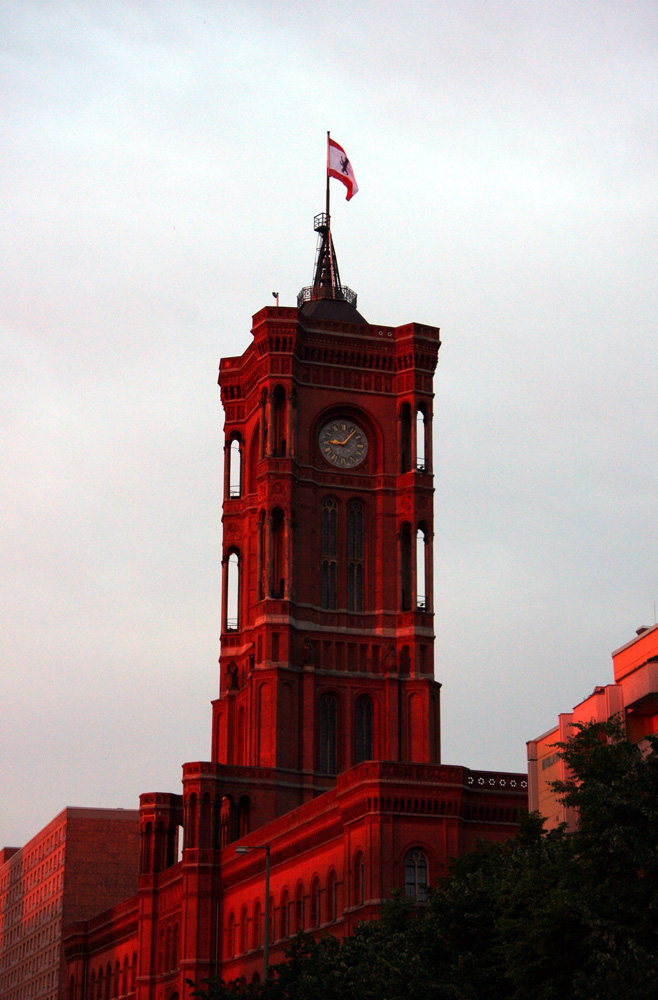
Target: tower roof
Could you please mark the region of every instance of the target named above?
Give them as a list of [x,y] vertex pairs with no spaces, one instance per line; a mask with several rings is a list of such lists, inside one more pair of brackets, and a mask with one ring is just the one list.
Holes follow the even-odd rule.
[[318,235],[313,285],[302,288],[297,297],[298,308],[304,316],[323,319],[362,324],[367,322],[357,309],[357,294],[348,286],[341,284],[335,248],[330,227],[330,216],[325,212],[314,217],[314,228]]

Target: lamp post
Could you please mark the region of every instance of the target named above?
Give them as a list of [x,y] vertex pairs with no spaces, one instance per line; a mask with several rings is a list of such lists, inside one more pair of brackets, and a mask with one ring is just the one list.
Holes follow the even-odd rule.
[[269,936],[270,914],[270,893],[269,889],[270,881],[270,844],[265,845],[243,846],[236,847],[235,853],[241,855],[260,850],[265,851],[265,899],[264,922],[263,967],[263,980],[266,981],[269,976]]

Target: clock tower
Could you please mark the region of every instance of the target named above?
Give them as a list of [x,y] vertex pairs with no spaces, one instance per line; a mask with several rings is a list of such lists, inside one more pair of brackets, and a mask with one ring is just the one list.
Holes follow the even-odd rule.
[[225,414],[220,695],[213,705],[212,760],[222,768],[226,841],[264,824],[336,785],[336,775],[364,761],[435,763],[440,761],[439,683],[434,682],[432,384],[440,344],[438,328],[412,323],[401,326],[368,323],[356,308],[356,294],[341,283],[328,215],[314,219],[318,239],[314,283],[300,292],[296,308],[266,307],[253,316],[252,343],[242,355],[221,360],[219,381]]

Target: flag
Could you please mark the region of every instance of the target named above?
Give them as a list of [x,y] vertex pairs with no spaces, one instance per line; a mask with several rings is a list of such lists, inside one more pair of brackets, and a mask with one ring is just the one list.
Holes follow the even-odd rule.
[[350,200],[358,191],[358,187],[351,164],[345,153],[344,149],[340,145],[328,137],[327,175],[339,180],[346,186],[347,190],[346,200]]

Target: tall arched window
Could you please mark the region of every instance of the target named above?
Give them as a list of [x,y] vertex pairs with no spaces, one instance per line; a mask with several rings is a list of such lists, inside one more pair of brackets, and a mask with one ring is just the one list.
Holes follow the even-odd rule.
[[301,883],[300,883],[297,888],[295,899],[295,933],[303,933],[304,929],[304,906],[303,887]]
[[404,863],[405,877],[405,896],[414,899],[419,903],[425,903],[427,899],[428,873],[428,864],[426,855],[419,849],[415,848],[407,852]]
[[411,456],[412,444],[412,438],[411,427],[412,423],[411,414],[411,407],[409,403],[404,403],[401,408],[399,422],[399,472],[404,473],[411,469],[412,455]]
[[400,571],[400,606],[402,611],[412,610],[412,581],[413,577],[412,568],[412,549],[411,526],[407,521],[401,525],[399,537]]
[[327,919],[330,923],[337,919],[337,883],[335,871],[332,869],[329,873],[327,881]]
[[357,906],[363,904],[364,900],[364,894],[365,866],[363,853],[359,851],[356,855],[354,860],[353,881],[353,905]]
[[424,611],[429,607],[427,590],[428,576],[428,541],[425,527],[422,525],[417,528],[416,537],[416,606],[417,610]]
[[271,440],[273,456],[285,456],[287,445],[286,438],[286,396],[285,391],[282,386],[276,386],[273,393],[272,426],[272,433]]
[[363,611],[364,573],[364,512],[362,502],[354,500],[348,505],[348,610],[358,612]]
[[283,599],[285,591],[284,519],[284,514],[280,508],[276,508],[271,515],[271,539],[270,562],[270,596]]
[[319,927],[321,922],[320,905],[320,882],[317,876],[312,880],[310,903],[310,928],[313,929]]
[[240,920],[240,953],[243,954],[248,950],[247,935],[247,909],[245,905],[242,910]]
[[320,772],[326,774],[337,774],[337,705],[336,698],[330,694],[326,694],[321,697],[320,704]]
[[229,442],[228,471],[228,496],[231,498],[239,498],[242,493],[242,450],[240,438],[235,437]]
[[240,573],[239,556],[237,550],[232,550],[227,554],[225,584],[226,591],[225,606],[225,627],[227,631],[232,630],[237,630],[239,626],[239,605],[240,583]]
[[284,889],[281,897],[280,916],[280,939],[286,939],[289,937],[289,898],[288,891]]
[[373,759],[373,704],[371,698],[366,695],[361,695],[357,700],[355,709],[356,721],[356,764]]
[[257,899],[254,904],[253,915],[253,930],[252,934],[253,948],[255,949],[260,947],[261,941],[261,910],[260,903]]
[[428,471],[428,458],[426,444],[427,439],[426,432],[426,417],[423,409],[419,408],[416,413],[416,469],[419,471]]
[[235,919],[232,911],[229,916],[228,924],[227,943],[227,957],[232,958],[235,956]]
[[322,591],[321,598],[322,607],[331,610],[335,609],[337,605],[337,571],[336,567],[337,545],[337,505],[335,500],[331,498],[325,498],[322,503],[321,547],[322,551],[321,582]]

